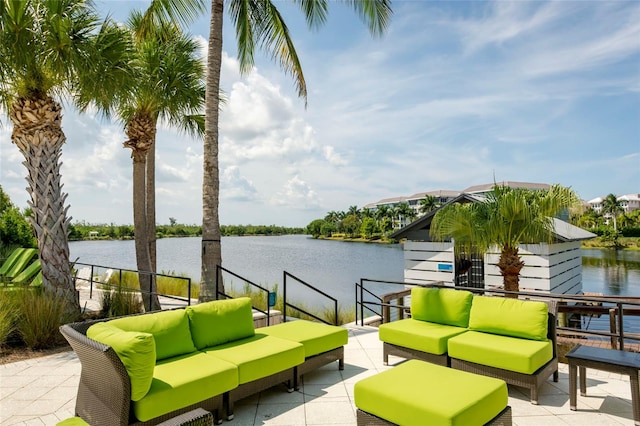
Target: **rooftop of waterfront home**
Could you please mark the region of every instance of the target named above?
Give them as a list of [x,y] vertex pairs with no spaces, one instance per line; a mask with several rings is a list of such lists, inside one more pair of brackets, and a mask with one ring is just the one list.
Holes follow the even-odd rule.
[[[353,391],[355,383],[364,378],[393,367],[404,360],[391,356],[389,366],[384,366],[382,360],[383,351],[376,327],[351,325],[344,326],[349,330],[349,340],[345,348],[345,368],[340,372],[336,361],[304,376],[300,389],[290,395],[284,387],[276,387],[236,403],[234,420],[222,423],[232,426],[259,425],[356,425],[356,418]],[[73,416],[81,368],[80,362],[72,351],[0,365],[0,425],[54,425],[59,421]],[[568,366],[560,363],[559,380],[556,384],[550,378],[542,387],[538,405],[530,404],[528,389],[509,386],[509,404],[512,408],[514,425],[633,425],[633,420],[629,377],[588,369],[587,396],[583,397],[578,394],[577,411],[569,410]]]

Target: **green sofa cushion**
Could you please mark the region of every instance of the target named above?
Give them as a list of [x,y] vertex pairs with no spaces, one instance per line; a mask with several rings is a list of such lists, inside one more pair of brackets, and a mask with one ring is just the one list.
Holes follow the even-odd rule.
[[164,311],[141,315],[137,315],[120,318],[110,321],[111,324],[126,331],[138,331],[152,334],[155,340],[156,348],[156,361],[179,355],[190,353],[196,351],[191,336],[188,318],[184,309],[175,309],[177,310]]
[[527,301],[501,297],[475,296],[472,303],[469,324],[470,329],[483,332],[543,341],[547,340],[548,324],[548,306],[545,302]]
[[450,357],[511,371],[527,374],[532,374],[553,358],[553,344],[551,340],[544,341],[532,340],[470,331],[450,339],[448,343],[448,353]]
[[195,352],[160,361],[156,366],[150,390],[144,398],[133,403],[133,411],[137,419],[144,422],[173,411],[221,394],[238,386],[238,378],[236,366],[225,361],[200,352]]
[[206,353],[234,364],[238,367],[239,383],[244,384],[294,367],[303,363],[305,358],[304,348],[302,344],[257,332],[254,336],[202,350]]
[[193,341],[197,349],[202,349],[253,336],[255,334],[252,309],[251,298],[243,298],[220,300],[203,303],[185,308],[188,317]]
[[424,321],[467,328],[469,324],[469,318],[473,295],[471,292],[462,290],[431,288],[413,287],[411,291],[411,314],[413,318]]
[[485,424],[495,417],[508,405],[508,390],[505,382],[501,380],[456,370],[416,360],[410,360],[402,364],[357,382],[354,386],[355,405],[362,410],[399,425],[460,426]]
[[304,348],[305,357],[309,357],[341,347],[348,343],[348,332],[344,327],[333,326],[325,324],[302,320],[295,320],[279,324],[258,329],[259,333],[297,342],[302,344]]
[[379,325],[379,339],[384,342],[437,355],[441,355],[447,352],[447,341],[451,338],[467,331],[467,328],[456,327],[448,325],[438,324],[409,318]]
[[137,401],[144,397],[150,389],[156,360],[155,343],[153,336],[149,333],[129,331],[124,331],[112,325],[108,322],[99,322],[89,327],[87,331],[87,337],[112,347],[122,362],[129,376],[131,385],[131,401]]

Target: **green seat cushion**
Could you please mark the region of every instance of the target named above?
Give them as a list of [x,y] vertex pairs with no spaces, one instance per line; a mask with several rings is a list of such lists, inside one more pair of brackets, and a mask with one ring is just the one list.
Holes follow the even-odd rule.
[[254,336],[202,350],[206,353],[234,364],[238,367],[239,384],[244,384],[294,367],[303,363],[305,357],[303,344],[298,343],[257,332]]
[[462,290],[431,288],[413,287],[411,291],[411,312],[412,318],[435,323],[467,328],[469,323],[469,317],[473,296],[471,292]]
[[200,352],[195,352],[160,361],[156,365],[150,390],[144,398],[133,403],[133,411],[137,419],[144,422],[173,411],[221,394],[238,386],[237,366],[225,361]]
[[85,422],[82,418],[78,417],[71,417],[73,418],[69,418],[57,423],[56,426],[90,426],[89,423]]
[[122,362],[130,379],[131,389],[131,401],[137,401],[144,397],[149,391],[153,377],[156,360],[155,345],[155,341],[152,335],[148,333],[131,331],[124,331],[114,326],[109,322],[99,322],[89,327],[87,331],[87,337],[112,347]]
[[379,339],[384,342],[437,355],[441,355],[447,352],[447,343],[450,338],[466,332],[466,328],[457,327],[446,325],[427,322],[410,318],[380,325],[379,330]]
[[450,339],[448,343],[448,352],[450,357],[511,371],[527,374],[532,374],[553,358],[553,344],[550,340],[544,341],[532,340],[470,331]]
[[472,303],[469,324],[469,329],[490,333],[543,341],[547,340],[548,324],[548,306],[545,302],[527,301],[501,297],[475,296]]
[[302,344],[304,348],[305,357],[309,357],[341,347],[348,343],[348,332],[344,327],[333,326],[325,324],[302,320],[296,320],[257,329],[259,333],[297,342]]
[[141,315],[137,315],[120,318],[110,321],[110,324],[126,331],[139,331],[152,334],[155,340],[156,348],[156,361],[196,351],[191,336],[188,318],[184,309],[175,309],[177,310],[164,311]]
[[246,297],[234,299],[211,301],[186,308],[194,344],[199,349],[218,345],[255,335],[251,299]]
[[506,383],[501,380],[456,370],[416,360],[410,360],[402,364],[357,382],[354,387],[355,405],[361,410],[399,425],[460,426],[485,424],[496,416],[508,405],[508,392]]

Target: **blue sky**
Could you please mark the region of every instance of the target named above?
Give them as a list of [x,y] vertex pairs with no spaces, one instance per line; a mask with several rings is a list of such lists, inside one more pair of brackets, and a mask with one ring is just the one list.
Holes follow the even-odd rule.
[[[275,1],[285,16],[301,59],[309,91],[308,108],[296,95],[293,81],[259,53],[253,73],[239,76],[233,29],[225,19],[222,85],[229,99],[221,114],[220,155],[221,177],[220,219],[222,224],[270,224],[302,226],[332,210],[347,210],[350,205],[362,206],[379,199],[441,189],[461,190],[469,186],[503,180],[554,183],[572,187],[584,201],[611,193],[619,195],[640,192],[640,3],[636,1],[540,1],[456,2],[394,1],[392,24],[383,38],[372,38],[353,12],[341,3],[331,3],[328,24],[318,30],[308,31],[297,9],[285,2]],[[97,223],[132,223],[130,151],[121,147],[125,137],[122,126],[89,114],[81,116],[66,105],[63,126],[68,140],[63,149],[63,181],[73,219]],[[172,216],[182,223],[201,223],[202,144],[163,126],[157,134],[157,222],[166,224]],[[5,123],[0,129],[1,184],[18,206],[26,207],[25,172],[18,149],[10,143],[11,126]],[[102,11],[124,21],[131,8],[146,8],[148,1],[97,1]],[[189,32],[204,43],[208,37],[208,15],[189,26]]]

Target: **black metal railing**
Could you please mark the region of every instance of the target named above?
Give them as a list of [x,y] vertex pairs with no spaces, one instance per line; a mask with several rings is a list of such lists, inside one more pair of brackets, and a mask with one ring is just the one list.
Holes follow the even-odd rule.
[[266,319],[267,325],[270,325],[271,309],[275,304],[275,298],[268,289],[219,265],[216,265],[216,299],[220,299],[221,295],[224,299],[233,298],[233,296],[224,292],[224,280],[223,273],[230,275],[241,280],[244,284],[254,288],[265,294],[265,302],[266,310],[261,309],[261,307],[253,305],[253,309],[266,315]]
[[[191,295],[192,291],[191,280],[189,277],[183,277],[161,273],[155,273],[148,271],[141,271],[130,269],[113,267],[101,265],[84,263],[75,261],[72,265],[75,271],[74,279],[76,290],[80,282],[86,282],[89,286],[89,299],[93,298],[94,287],[99,286],[104,289],[120,288],[124,290],[135,292],[140,292],[143,296],[151,294],[178,301],[185,302],[188,307],[191,303]],[[126,287],[122,287],[123,277],[123,272],[131,272],[139,275],[148,276],[157,281],[157,277],[164,277],[184,281],[187,289],[187,297],[165,294],[158,292],[149,292],[140,288]],[[105,271],[113,270],[112,274],[117,273],[118,279],[116,283],[99,279],[100,271]],[[89,277],[78,276],[79,270],[78,266],[83,266],[90,269]]]
[[[337,299],[320,290],[286,271],[283,271],[283,318],[285,322],[287,318],[287,308],[291,308],[319,321],[328,324],[339,325],[338,315],[339,315],[338,303]],[[289,279],[296,280],[293,282],[296,282],[315,292],[316,295],[322,296],[332,302],[334,306],[333,318],[333,323],[308,311],[301,307],[288,302],[287,297],[287,291]]]
[[[406,286],[416,286],[446,288],[452,288],[458,290],[466,290],[476,294],[509,295],[515,295],[522,299],[546,301],[553,301],[557,303],[559,313],[567,315],[583,315],[596,316],[605,314],[609,315],[609,321],[605,325],[603,321],[597,322],[601,329],[585,329],[569,326],[570,322],[565,319],[560,321],[557,327],[558,335],[566,337],[610,339],[612,348],[624,350],[626,344],[633,342],[640,342],[640,297],[592,296],[530,292],[512,292],[499,289],[483,289],[467,287],[456,287],[446,286],[440,283],[423,283],[419,284],[394,281],[384,281],[363,278],[355,285],[356,291],[356,323],[360,320],[360,325],[364,325],[365,315],[365,310],[369,313],[379,316],[379,321],[384,323],[395,319],[389,314],[394,308],[399,312],[409,311],[410,306],[397,302],[392,304],[393,300],[401,301],[408,294]],[[379,296],[366,288],[367,284],[382,283],[393,286],[402,286],[402,289]],[[364,300],[365,293],[374,296],[374,300]],[[634,332],[633,327],[639,327],[638,332]],[[632,331],[626,331],[630,327]]]

